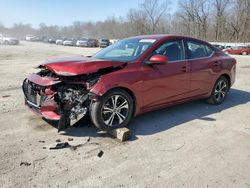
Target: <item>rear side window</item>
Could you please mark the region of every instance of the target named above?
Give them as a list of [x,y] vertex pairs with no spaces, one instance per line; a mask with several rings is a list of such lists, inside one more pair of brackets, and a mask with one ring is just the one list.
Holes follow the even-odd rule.
[[187,58],[190,59],[201,58],[208,57],[213,53],[213,49],[212,49],[207,45],[203,43],[194,41],[187,41]]

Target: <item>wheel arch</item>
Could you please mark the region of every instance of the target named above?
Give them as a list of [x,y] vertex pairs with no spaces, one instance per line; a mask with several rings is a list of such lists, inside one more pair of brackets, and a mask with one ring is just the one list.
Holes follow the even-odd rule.
[[225,73],[220,76],[220,77],[224,76],[227,80],[229,84],[230,88],[231,86],[231,79],[229,75]]

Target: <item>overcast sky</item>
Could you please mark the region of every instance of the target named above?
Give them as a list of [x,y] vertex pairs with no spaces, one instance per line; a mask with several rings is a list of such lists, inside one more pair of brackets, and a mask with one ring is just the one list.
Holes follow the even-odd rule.
[[[143,0],[0,0],[0,23],[1,23],[8,27],[12,26],[15,23],[23,22],[32,24],[32,26],[37,27],[42,22],[48,25],[68,25],[75,21],[100,21],[104,20],[108,17],[114,16],[118,17],[121,16],[125,16],[130,8],[138,8],[138,4],[143,2]],[[172,3],[172,8],[176,6],[176,5]]]

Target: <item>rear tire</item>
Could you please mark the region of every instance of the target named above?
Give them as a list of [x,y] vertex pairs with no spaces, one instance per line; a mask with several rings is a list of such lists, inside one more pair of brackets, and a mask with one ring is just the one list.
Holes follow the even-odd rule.
[[105,131],[113,130],[114,129],[124,127],[129,123],[132,118],[134,109],[134,103],[132,97],[125,91],[121,89],[115,89],[108,92],[104,95],[97,101],[95,102],[93,101],[90,106],[90,117],[93,124],[99,129]]
[[229,82],[226,77],[222,76],[216,81],[211,94],[209,98],[206,100],[209,104],[218,105],[222,103],[225,99],[230,88],[229,83]]

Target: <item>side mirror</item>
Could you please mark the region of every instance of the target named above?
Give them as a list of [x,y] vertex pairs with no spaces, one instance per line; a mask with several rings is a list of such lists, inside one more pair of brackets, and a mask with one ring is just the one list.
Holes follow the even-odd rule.
[[167,64],[168,62],[168,58],[166,56],[162,55],[153,55],[149,60],[147,63],[148,64],[153,64],[151,65],[156,64]]

